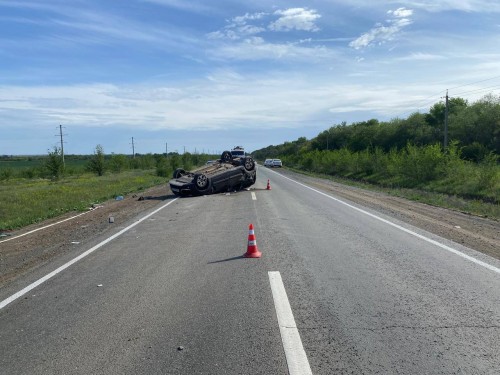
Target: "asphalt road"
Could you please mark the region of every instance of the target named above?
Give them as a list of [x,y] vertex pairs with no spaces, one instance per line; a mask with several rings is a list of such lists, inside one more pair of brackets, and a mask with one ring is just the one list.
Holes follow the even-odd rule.
[[[269,272],[280,274],[312,374],[500,374],[500,265],[498,261],[349,202],[342,202],[289,180],[260,166],[254,190],[228,194],[178,199],[0,309],[0,373],[9,374],[288,374],[290,362],[296,354],[282,338]],[[241,256],[247,250],[248,226],[254,224],[258,248],[263,254],[261,259],[248,259]],[[20,288],[34,281],[28,278],[18,283]],[[265,190],[269,178],[272,190]]]

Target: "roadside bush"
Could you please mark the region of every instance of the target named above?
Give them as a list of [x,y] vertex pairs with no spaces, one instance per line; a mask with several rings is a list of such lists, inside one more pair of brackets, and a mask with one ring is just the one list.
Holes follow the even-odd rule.
[[99,176],[103,176],[105,171],[105,159],[104,150],[102,146],[101,145],[97,145],[95,149],[94,155],[92,156],[87,165],[87,169],[92,172],[97,174]]
[[479,165],[478,188],[481,190],[489,190],[493,188],[497,184],[498,180],[499,171],[498,164],[498,156],[490,152],[484,159],[482,163]]
[[402,154],[402,161],[400,173],[404,176],[408,186],[420,185],[427,182],[435,179],[443,174],[445,158],[440,146],[437,144],[428,146],[420,147],[410,144],[408,144]]
[[167,158],[161,158],[156,161],[156,175],[160,177],[171,177],[171,176],[173,172],[169,164],[166,159]]
[[35,178],[39,176],[40,176],[40,172],[37,168],[33,168],[34,167],[30,168],[24,169],[20,172],[20,176],[24,178],[31,179]]
[[461,148],[461,154],[464,159],[476,162],[480,162],[481,161],[487,156],[489,152],[487,147],[482,144],[478,142],[473,142],[472,144],[468,145],[465,146]]
[[6,181],[13,177],[13,172],[12,168],[6,168],[1,170],[0,171],[0,180]]
[[125,155],[121,154],[112,155],[108,163],[109,169],[115,173],[119,173],[123,171],[128,169],[128,159]]
[[[168,160],[170,165],[172,169],[173,170],[174,170],[180,167],[181,164],[179,155],[178,154],[174,154],[170,156],[169,155]],[[186,169],[185,167],[184,169]]]
[[61,149],[55,146],[52,151],[48,150],[48,156],[46,160],[44,165],[46,170],[51,178],[56,180],[60,178],[64,171],[64,166]]

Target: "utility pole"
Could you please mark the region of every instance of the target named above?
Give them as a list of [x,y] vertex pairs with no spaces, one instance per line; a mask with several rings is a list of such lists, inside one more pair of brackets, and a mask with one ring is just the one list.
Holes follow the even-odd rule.
[[133,157],[135,160],[135,150],[134,139],[133,137],[131,138],[132,142],[131,142],[133,153]]
[[445,114],[444,133],[444,147],[445,151],[447,149],[448,141],[448,121],[449,103],[448,90],[446,91],[445,104]]
[[168,144],[166,141],[165,145],[166,143],[166,158],[168,158]]
[[330,132],[331,128],[330,127],[327,131],[327,139],[326,146],[327,146],[326,148],[328,152],[329,149],[329,142]]
[[62,125],[59,125],[59,131],[60,129],[59,135],[55,135],[60,137],[61,150],[61,154],[62,158],[63,166],[65,166],[64,149],[64,145],[63,147],[64,142],[63,140]]

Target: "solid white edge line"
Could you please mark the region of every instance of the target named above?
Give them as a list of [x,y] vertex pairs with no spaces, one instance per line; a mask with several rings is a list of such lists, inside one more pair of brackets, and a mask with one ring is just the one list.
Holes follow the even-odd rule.
[[299,334],[282,280],[280,272],[276,271],[269,271],[268,273],[279,327],[288,368],[290,375],[313,375]]
[[0,302],[0,310],[9,304],[43,283],[59,273],[85,257],[101,247],[106,244],[118,237],[124,233],[137,225],[148,218],[174,202],[180,198],[175,198],[159,208],[143,217],[138,220],[132,224],[116,233],[105,240],[86,251],[70,261],[61,266],[55,270],[24,288],[11,296]]
[[333,200],[355,210],[371,217],[387,224],[407,233],[439,247],[463,258],[479,265],[499,274],[500,274],[500,268],[494,266],[468,255],[460,251],[434,240],[424,236],[378,216],[333,197],[325,193],[310,187],[306,185],[296,181],[290,178],[275,172],[275,173],[288,180]]
[[28,235],[33,233],[50,227],[67,221],[74,219],[83,215],[86,214],[92,211],[88,211],[84,212],[66,219],[44,226],[16,236],[7,239],[1,240],[0,239],[0,244],[12,240]]

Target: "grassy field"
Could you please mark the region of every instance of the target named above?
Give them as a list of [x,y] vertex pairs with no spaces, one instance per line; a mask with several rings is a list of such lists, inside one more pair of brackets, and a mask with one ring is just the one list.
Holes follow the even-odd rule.
[[63,213],[71,211],[85,211],[92,205],[118,196],[141,191],[150,187],[167,183],[167,179],[158,177],[154,170],[133,170],[114,174],[107,174],[101,177],[88,173],[77,176],[69,176],[56,181],[45,179],[28,179],[18,178],[0,181],[0,230],[8,230],[18,228],[50,218],[55,217]]

